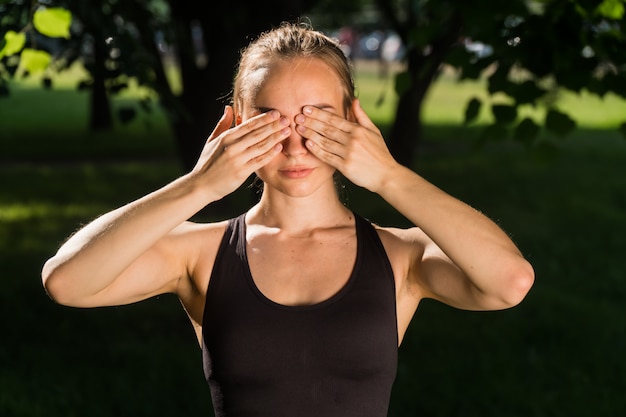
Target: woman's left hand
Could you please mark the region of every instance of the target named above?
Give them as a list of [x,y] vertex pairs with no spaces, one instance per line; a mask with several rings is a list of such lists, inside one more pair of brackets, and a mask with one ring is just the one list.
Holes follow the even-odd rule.
[[304,138],[306,146],[312,154],[322,161],[336,168],[350,181],[373,192],[378,192],[384,183],[386,177],[398,164],[390,153],[380,131],[363,110],[358,100],[354,100],[352,106],[352,112],[356,121],[351,121],[331,112],[312,106],[305,106],[302,113],[295,118],[297,132]]

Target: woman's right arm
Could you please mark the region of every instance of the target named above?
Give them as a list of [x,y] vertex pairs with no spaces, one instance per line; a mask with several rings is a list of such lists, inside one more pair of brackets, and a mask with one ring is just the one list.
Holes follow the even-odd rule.
[[273,158],[281,149],[280,143],[288,134],[288,123],[275,112],[261,114],[234,128],[230,128],[233,120],[232,108],[227,107],[222,118],[209,138],[196,166],[191,172],[160,189],[98,218],[71,236],[45,264],[42,271],[42,281],[49,295],[58,303],[79,307],[89,307],[126,304],[166,292],[176,292],[178,281],[186,276],[188,251],[184,236],[189,227],[186,221],[206,205],[232,192],[248,178],[250,174]]

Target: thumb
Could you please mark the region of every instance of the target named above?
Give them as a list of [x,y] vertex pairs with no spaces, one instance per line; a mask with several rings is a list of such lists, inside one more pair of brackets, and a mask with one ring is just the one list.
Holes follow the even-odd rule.
[[355,99],[352,104],[352,111],[356,122],[361,125],[369,129],[377,129],[376,125],[374,124],[362,108],[359,100]]
[[209,141],[214,139],[224,132],[232,127],[234,116],[232,107],[227,105],[224,109],[224,112],[210,136]]

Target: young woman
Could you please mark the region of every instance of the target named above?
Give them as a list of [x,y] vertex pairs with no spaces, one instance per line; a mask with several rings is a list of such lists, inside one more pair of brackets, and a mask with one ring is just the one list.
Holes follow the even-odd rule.
[[[46,290],[57,303],[80,307],[108,306],[132,303],[166,292],[178,295],[196,331],[217,416],[359,416],[385,417],[396,369],[397,349],[421,298],[432,298],[464,310],[492,310],[513,307],[525,297],[534,280],[533,269],[504,232],[485,216],[437,188],[392,158],[380,133],[356,100],[349,64],[336,43],[324,35],[300,24],[285,24],[263,34],[243,52],[234,84],[233,106],[227,106],[193,170],[155,192],[101,216],[71,237],[43,267],[42,277]],[[355,184],[378,194],[416,226],[406,230],[373,225],[343,205],[338,197],[333,177],[337,170]],[[253,172],[264,182],[260,202],[236,218],[208,225],[186,221],[202,208],[236,190]]]

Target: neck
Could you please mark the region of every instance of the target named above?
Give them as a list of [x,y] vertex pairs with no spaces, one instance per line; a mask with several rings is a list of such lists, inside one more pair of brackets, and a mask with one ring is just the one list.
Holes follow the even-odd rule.
[[250,209],[246,220],[252,224],[258,224],[269,227],[277,228],[288,233],[297,234],[318,228],[333,227],[352,222],[352,212],[343,205],[333,188],[332,193],[317,194],[305,197],[290,197],[278,192],[264,190],[259,203]]

